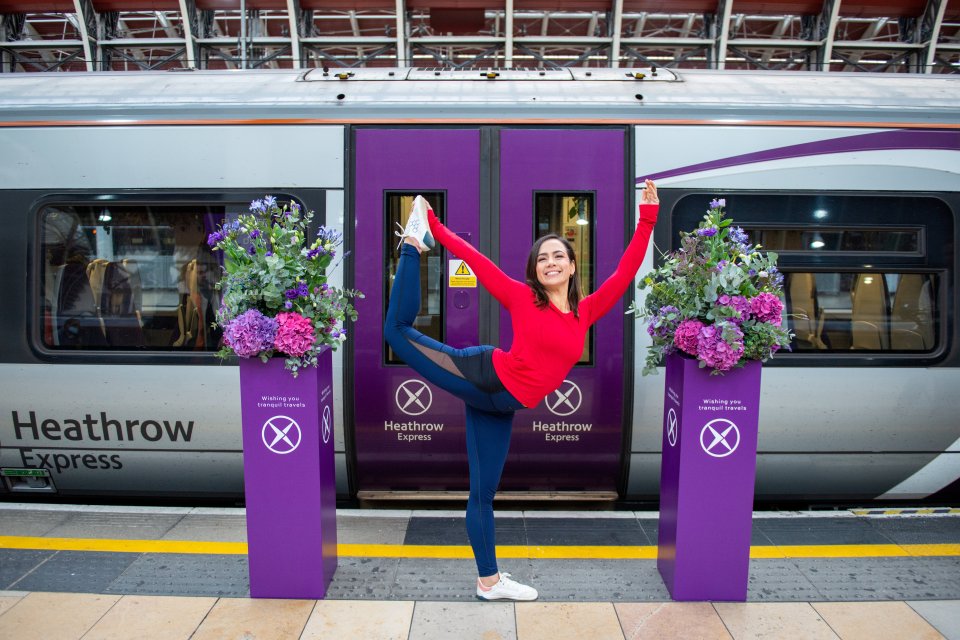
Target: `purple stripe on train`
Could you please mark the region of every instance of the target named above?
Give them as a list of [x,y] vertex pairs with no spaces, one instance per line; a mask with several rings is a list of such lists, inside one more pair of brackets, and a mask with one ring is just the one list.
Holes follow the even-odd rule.
[[686,166],[646,175],[635,180],[638,184],[647,178],[655,180],[722,168],[783,159],[861,151],[922,149],[960,150],[960,131],[942,130],[921,131],[913,130],[896,130],[857,135],[827,140],[804,143],[744,154]]

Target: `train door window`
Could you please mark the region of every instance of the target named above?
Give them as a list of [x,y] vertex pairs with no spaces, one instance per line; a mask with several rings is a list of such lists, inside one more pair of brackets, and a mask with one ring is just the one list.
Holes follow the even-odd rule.
[[[941,336],[950,302],[943,275],[952,267],[953,213],[942,199],[924,194],[843,194],[725,193],[729,214],[746,231],[750,243],[779,254],[785,300],[784,322],[796,336],[791,348],[794,353],[895,355],[927,357],[944,349]],[[674,221],[682,230],[695,227],[712,195],[684,195],[674,207]],[[898,360],[908,364],[912,359],[902,357]]]
[[42,323],[41,342],[46,348],[58,350],[86,350],[217,351],[221,332],[212,326],[221,297],[214,287],[220,276],[221,254],[214,254],[206,241],[209,234],[230,215],[238,215],[244,205],[149,205],[112,203],[107,206],[47,206],[39,213],[40,233]]
[[[535,236],[538,238],[548,234],[556,234],[566,239],[573,246],[576,257],[576,276],[579,280],[582,295],[587,296],[593,291],[594,269],[595,259],[594,254],[595,194],[591,192],[537,192],[534,197],[535,215]],[[578,364],[591,364],[593,348],[593,329],[591,328]]]
[[[384,199],[385,237],[385,248],[384,255],[387,256],[385,288],[383,299],[385,316],[390,293],[398,263],[397,238],[394,232],[405,227],[416,195],[422,195],[429,203],[440,220],[444,220],[446,194],[442,192],[419,192],[387,192]],[[422,255],[420,276],[421,292],[421,309],[414,323],[414,327],[423,334],[441,342],[444,340],[444,252],[435,250]],[[404,365],[404,363],[385,342],[385,364]]]

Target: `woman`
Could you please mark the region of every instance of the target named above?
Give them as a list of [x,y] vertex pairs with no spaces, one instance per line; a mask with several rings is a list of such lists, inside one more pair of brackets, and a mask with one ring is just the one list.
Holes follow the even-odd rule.
[[[430,382],[464,400],[466,407],[466,435],[470,482],[466,518],[467,532],[478,566],[477,596],[482,599],[536,600],[537,590],[516,582],[498,570],[495,552],[493,501],[508,451],[514,412],[535,406],[559,385],[581,356],[588,329],[621,299],[640,267],[657,217],[659,205],[655,184],[646,180],[637,228],[616,270],[593,294],[582,298],[573,246],[555,234],[537,239],[527,261],[525,284],[509,278],[490,260],[441,224],[423,198],[418,196],[401,237],[401,254],[385,320],[384,337],[398,356]],[[482,284],[511,314],[514,338],[509,352],[488,345],[455,349],[427,337],[412,327],[420,306],[420,253],[435,246],[435,240],[469,265]]]

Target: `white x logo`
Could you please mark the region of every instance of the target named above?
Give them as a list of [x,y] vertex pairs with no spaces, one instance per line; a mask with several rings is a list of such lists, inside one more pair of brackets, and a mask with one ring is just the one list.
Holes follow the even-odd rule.
[[432,403],[432,393],[429,388],[424,382],[414,379],[403,381],[399,386],[395,395],[395,401],[400,410],[409,415],[415,416],[425,413],[430,407]]
[[297,449],[301,440],[301,430],[296,421],[286,416],[273,416],[265,422],[262,429],[262,439],[265,445],[270,451],[282,455],[288,454]]
[[676,445],[678,433],[678,419],[674,409],[670,408],[668,412],[667,421],[667,439],[671,447]]
[[322,437],[324,444],[328,443],[331,434],[332,424],[332,419],[330,406],[324,406],[322,417]]
[[582,400],[582,396],[580,388],[573,382],[569,380],[564,380],[560,387],[554,391],[555,397],[550,397],[545,403],[548,409],[557,416],[567,416],[573,414],[580,407]]
[[[740,431],[734,423],[726,419],[718,418],[707,423],[702,430],[700,436],[700,445],[709,456],[720,458],[728,456],[736,450],[740,442]],[[705,439],[709,437],[713,439],[708,444]]]

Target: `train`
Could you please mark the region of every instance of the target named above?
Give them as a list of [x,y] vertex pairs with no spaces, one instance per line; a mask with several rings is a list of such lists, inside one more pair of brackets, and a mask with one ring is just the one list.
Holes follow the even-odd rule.
[[[613,271],[635,225],[643,178],[657,181],[661,210],[641,276],[699,222],[712,198],[725,198],[728,214],[757,242],[778,253],[793,344],[763,366],[756,485],[757,503],[949,502],[960,495],[960,309],[955,280],[960,247],[960,80],[950,76],[784,72],[732,72],[641,68],[474,69],[384,68],[0,75],[0,212],[5,248],[0,257],[6,311],[0,317],[0,500],[243,500],[238,365],[215,356],[221,338],[214,325],[221,258],[207,247],[207,234],[266,194],[314,210],[316,223],[343,233],[344,243],[331,283],[364,292],[333,361],[337,497],[364,505],[464,499],[468,485],[461,405],[396,359],[382,339],[383,316],[397,256],[394,232],[416,194],[425,195],[448,226],[519,280],[532,239],[550,231],[563,235],[577,248],[580,283],[590,292]],[[557,390],[538,406],[518,413],[499,499],[617,504],[657,502],[663,437],[664,375],[640,376],[650,337],[627,309],[645,294],[636,287],[591,331],[581,359]],[[422,265],[423,302],[416,326],[454,346],[510,343],[510,320],[457,256],[437,250]]]

